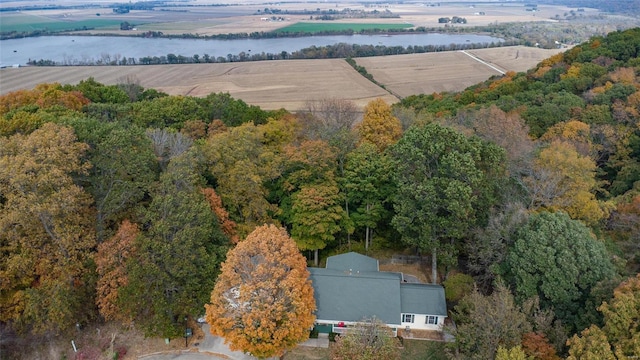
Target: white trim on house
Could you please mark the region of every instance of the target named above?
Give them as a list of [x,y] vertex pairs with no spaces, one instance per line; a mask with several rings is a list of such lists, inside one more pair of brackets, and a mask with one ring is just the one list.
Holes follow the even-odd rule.
[[[343,335],[349,331],[349,329],[353,327],[359,323],[355,322],[338,322],[337,324],[335,323],[332,324],[332,332],[342,335]],[[393,337],[397,337],[397,335],[398,325],[394,325],[386,324],[385,325],[392,330]]]

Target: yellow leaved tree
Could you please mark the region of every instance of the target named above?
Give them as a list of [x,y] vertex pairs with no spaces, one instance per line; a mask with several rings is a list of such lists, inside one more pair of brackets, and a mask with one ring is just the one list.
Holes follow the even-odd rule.
[[529,190],[532,203],[531,207],[535,209],[544,208],[555,210],[562,210],[568,213],[571,218],[582,220],[589,224],[594,224],[608,216],[609,205],[598,200],[594,194],[600,189],[596,177],[596,164],[590,157],[579,154],[574,145],[566,141],[554,140],[545,148],[541,150],[534,162],[533,170],[531,175],[523,180]]
[[227,260],[222,264],[221,271],[211,295],[211,303],[206,305],[206,320],[211,326],[211,333],[223,337],[231,349],[251,353],[254,357],[263,358],[279,355],[308,338],[310,328],[315,320],[313,313],[316,307],[305,259],[300,253],[295,243],[284,229],[271,225],[264,225],[257,228],[227,254]]
[[370,102],[365,106],[362,123],[358,124],[357,129],[361,137],[361,141],[365,142],[369,142],[375,145],[378,149],[381,152],[389,146],[395,143],[402,135],[402,126],[399,119],[393,116],[391,108],[383,99],[378,98]]

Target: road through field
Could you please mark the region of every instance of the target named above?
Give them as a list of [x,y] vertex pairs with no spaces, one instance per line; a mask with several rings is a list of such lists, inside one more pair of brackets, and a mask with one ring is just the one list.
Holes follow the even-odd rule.
[[514,46],[471,50],[463,52],[456,51],[375,57],[355,58],[357,64],[366,68],[376,81],[400,97],[405,97],[417,94],[430,94],[436,92],[452,92],[459,91],[507,71],[523,72],[535,66],[541,61],[566,49],[554,49],[550,50],[521,46]]
[[498,68],[492,65],[473,55],[463,50],[460,51],[460,52],[485,65],[498,72],[503,75],[505,74],[505,72]]

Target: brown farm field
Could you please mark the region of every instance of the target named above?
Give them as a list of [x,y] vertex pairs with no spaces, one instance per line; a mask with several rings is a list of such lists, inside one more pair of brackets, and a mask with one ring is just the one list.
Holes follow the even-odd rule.
[[303,108],[307,101],[330,97],[350,100],[362,107],[368,102],[379,97],[390,103],[397,101],[392,95],[364,78],[342,59],[328,60],[294,60],[209,64],[197,64],[134,66],[36,67],[9,68],[0,70],[0,94],[16,90],[33,88],[36,84],[53,82],[74,84],[89,77],[93,77],[98,81],[105,84],[115,84],[125,77],[135,76],[144,88],[154,88],[172,95],[206,96],[211,93],[227,92],[235,98],[241,99],[250,104],[259,106],[265,109],[278,109],[283,108],[294,111]]
[[[84,79],[91,77],[104,84],[116,84],[127,77],[135,77],[144,88],[154,88],[172,95],[206,96],[211,93],[227,92],[233,97],[268,110],[284,108],[290,111],[296,111],[304,108],[307,101],[333,97],[351,101],[360,107],[376,98],[382,98],[390,104],[399,101],[397,97],[361,76],[342,59],[324,59],[320,60],[285,60],[213,64],[110,66],[21,67],[0,69],[0,94],[22,89],[30,89],[40,83],[75,84]],[[367,69],[376,79],[394,94],[404,97],[409,95],[445,91],[458,91],[500,73],[490,66],[507,71],[524,71],[561,50],[543,50],[519,46],[468,51],[475,59],[461,52],[446,52],[363,58],[357,58],[356,62]]]
[[434,53],[376,57],[357,58],[356,62],[360,65],[365,67],[375,80],[400,97],[406,97],[411,95],[438,92],[460,91],[467,87],[486,80],[491,77],[508,71],[523,72],[533,67],[543,60],[563,50],[549,50],[519,46],[471,50],[465,52],[453,51]]

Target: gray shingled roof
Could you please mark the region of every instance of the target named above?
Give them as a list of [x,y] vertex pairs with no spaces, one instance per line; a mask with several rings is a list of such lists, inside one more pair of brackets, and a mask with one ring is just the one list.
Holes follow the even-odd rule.
[[389,273],[373,273],[369,272],[363,273],[347,272],[330,269],[314,268],[309,268],[317,307],[316,316],[318,320],[351,321],[355,322],[374,316],[386,323],[400,325],[401,319],[400,311],[401,307],[399,274]]
[[356,253],[352,252],[327,258],[327,268],[309,268],[317,307],[316,316],[318,320],[331,321],[346,321],[355,322],[374,316],[389,325],[400,325],[402,313],[447,316],[447,310],[443,287],[438,285],[424,284],[402,283],[402,274],[391,272],[382,272],[378,270],[378,260]]
[[403,283],[400,285],[401,305],[401,313],[423,314],[445,316],[447,316],[447,312],[445,296],[443,287],[438,285],[424,284]]
[[337,255],[327,258],[326,265],[326,269],[342,270],[346,271],[351,270],[354,272],[358,271],[363,272],[375,272],[379,271],[378,260],[355,252],[350,252],[343,254]]

